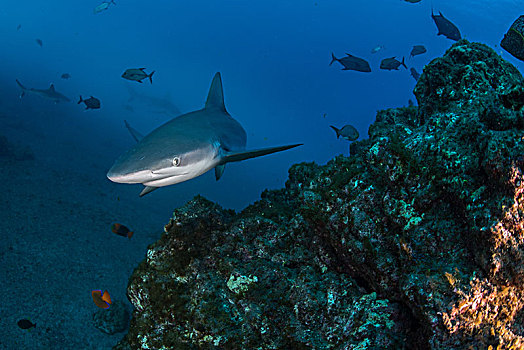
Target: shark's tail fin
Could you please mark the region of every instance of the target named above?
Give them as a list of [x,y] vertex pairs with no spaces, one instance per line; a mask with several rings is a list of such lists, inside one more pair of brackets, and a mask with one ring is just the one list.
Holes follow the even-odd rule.
[[260,149],[241,152],[232,153],[225,155],[222,159],[220,164],[225,164],[225,163],[241,161],[248,159],[262,156],[282,151],[287,150],[301,145],[303,144],[291,144],[293,145],[280,146]]
[[404,57],[403,57],[401,62],[401,66],[402,64],[405,68],[406,70],[407,68],[407,66],[406,66]]
[[337,140],[340,136],[340,129],[339,129],[334,126],[330,125],[330,127],[336,132]]
[[152,83],[152,77],[155,72],[156,71],[152,71],[147,77],[149,78],[151,85]]
[[332,59],[329,65],[330,67],[336,60],[337,62],[337,59],[334,54],[333,52],[332,55]]
[[83,100],[81,94],[79,97],[79,101],[76,103],[79,104],[83,102],[85,101]]

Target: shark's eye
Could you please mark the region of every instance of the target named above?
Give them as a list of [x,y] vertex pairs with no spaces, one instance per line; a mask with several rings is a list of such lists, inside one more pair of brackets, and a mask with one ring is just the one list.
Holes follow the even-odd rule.
[[178,157],[174,157],[172,161],[173,166],[179,166],[180,164],[180,158]]

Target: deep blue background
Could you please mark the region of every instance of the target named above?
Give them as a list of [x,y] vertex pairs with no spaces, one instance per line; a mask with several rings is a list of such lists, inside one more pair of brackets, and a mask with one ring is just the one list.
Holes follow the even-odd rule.
[[[381,58],[406,56],[406,63],[420,71],[433,58],[441,55],[453,42],[436,34],[437,30],[430,16],[432,6],[428,0],[413,4],[398,0],[226,1],[172,1],[115,0],[117,5],[98,15],[92,12],[98,1],[25,1],[3,0],[0,12],[0,132],[33,148],[38,158],[54,169],[73,169],[95,182],[110,196],[132,201],[145,201],[167,212],[196,195],[201,194],[227,207],[239,209],[257,199],[263,189],[282,187],[291,164],[303,161],[324,163],[336,155],[349,152],[347,142],[336,139],[329,125],[353,124],[364,138],[377,110],[406,105],[415,83],[408,70],[384,71],[378,69]],[[121,73],[128,67],[146,67],[148,72],[155,69],[153,84],[133,84],[134,88],[142,93],[162,97],[168,93],[182,112],[202,108],[213,74],[218,71],[222,72],[227,110],[243,125],[248,134],[248,148],[266,147],[299,142],[306,144],[298,149],[230,165],[218,184],[212,172],[185,183],[161,189],[143,198],[138,198],[141,186],[110,183],[104,176],[114,160],[133,143],[122,123],[126,118],[138,129],[146,133],[169,119],[165,114],[126,111],[128,93]],[[523,64],[501,50],[498,44],[510,25],[523,12],[522,1],[435,1],[433,6],[456,24],[466,39],[488,44],[522,71]],[[72,98],[75,103],[57,104],[30,95],[19,100],[15,77],[29,87],[46,88],[54,81],[57,90]],[[338,64],[329,65],[332,51],[339,58],[346,52],[369,60],[373,73],[341,71]],[[102,110],[84,112],[82,106],[76,104],[79,94],[97,96],[102,102]],[[424,55],[408,59],[411,46],[422,43],[429,51]],[[383,51],[373,55],[369,51],[378,44],[386,46]],[[66,72],[73,77],[69,80],[59,79]],[[43,40],[43,48],[36,45],[35,38]]]

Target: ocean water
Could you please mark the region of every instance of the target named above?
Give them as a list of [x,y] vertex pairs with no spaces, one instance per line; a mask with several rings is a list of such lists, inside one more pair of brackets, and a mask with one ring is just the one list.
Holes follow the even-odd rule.
[[[95,308],[90,299],[90,290],[109,288],[117,299],[124,300],[127,277],[144,255],[145,247],[157,238],[173,209],[200,194],[228,208],[239,210],[258,199],[262,190],[283,187],[291,164],[314,161],[323,164],[335,156],[348,153],[348,142],[337,138],[330,126],[354,125],[364,139],[377,110],[408,105],[415,83],[408,70],[388,71],[379,69],[380,60],[389,57],[405,58],[406,64],[421,72],[425,64],[444,53],[454,42],[439,35],[430,15],[432,6],[458,26],[464,38],[488,45],[523,72],[524,65],[499,47],[500,39],[524,9],[523,0],[479,1],[423,0],[415,5],[401,0],[221,1],[117,0],[101,13],[92,12],[101,1],[4,1],[0,9],[0,133],[15,144],[32,149],[35,161],[0,162],[0,178],[5,187],[0,196],[4,209],[0,215],[2,270],[10,305],[2,308],[0,349],[50,348],[62,341],[65,348],[109,348],[123,335],[107,336],[89,324]],[[302,147],[229,165],[218,183],[212,171],[186,182],[163,188],[139,199],[140,185],[115,184],[105,177],[115,159],[135,143],[124,126],[124,119],[145,134],[172,118],[153,104],[129,99],[129,86],[138,94],[170,101],[183,113],[202,108],[214,73],[222,73],[226,107],[248,134],[247,149],[302,143]],[[16,78],[27,87],[45,89],[53,82],[56,89],[73,101],[59,104],[30,94],[20,98]],[[338,58],[350,53],[369,61],[372,73],[342,71],[338,62],[329,67],[332,51]],[[155,71],[152,85],[147,79],[141,84],[120,78],[125,68],[145,67],[147,72]],[[112,222],[123,222],[137,232],[131,243],[113,235],[108,228]],[[103,108],[85,111],[77,102],[79,95],[99,98]],[[30,333],[17,327],[16,320],[26,317],[46,326]],[[422,44],[428,49],[426,53],[409,59],[412,46]],[[370,50],[381,44],[385,48],[374,55]],[[71,79],[61,79],[63,72],[71,75]]]
[[[134,143],[123,126],[124,118],[145,134],[171,118],[144,108],[131,112],[125,109],[128,97],[126,83],[140,93],[161,98],[167,95],[183,113],[202,108],[213,74],[218,71],[222,72],[227,110],[244,126],[248,135],[248,149],[298,142],[305,144],[299,149],[227,166],[224,177],[216,184],[212,172],[190,182],[163,189],[142,200],[179,206],[198,192],[228,207],[239,209],[257,199],[263,188],[277,188],[283,185],[289,165],[303,161],[325,162],[334,156],[349,151],[347,142],[336,139],[329,125],[353,124],[365,138],[367,127],[374,120],[375,110],[406,105],[415,83],[407,70],[387,71],[377,69],[382,58],[395,56],[420,71],[429,60],[442,54],[453,42],[436,34],[436,28],[430,17],[431,3],[426,0],[413,4],[402,1],[274,1],[252,2],[230,1],[156,1],[118,1],[102,13],[94,14],[93,9],[100,2],[40,1],[6,2],[0,12],[2,37],[1,100],[8,119],[16,118],[36,127],[52,144],[38,156],[51,156],[58,167],[77,168],[84,166],[67,160],[75,152],[93,156],[99,172],[95,173],[93,167],[82,169],[83,173],[93,172],[93,180],[107,181],[100,173],[109,168],[116,157]],[[433,7],[459,26],[464,38],[488,44],[517,66],[523,65],[497,46],[503,34],[522,11],[522,1],[485,2],[481,1],[435,1]],[[19,100],[16,78],[29,87],[47,88],[52,81],[57,89],[76,102],[79,95],[98,97],[102,102],[102,110],[85,112],[77,103],[57,104],[32,96]],[[339,58],[347,52],[370,61],[372,73],[341,71],[338,64],[329,65],[331,51]],[[129,67],[146,67],[148,72],[155,70],[153,84],[124,81],[120,76]],[[424,44],[428,50],[426,54],[409,59],[409,52],[414,44]],[[139,186],[115,185],[115,192],[140,192]],[[381,44],[386,48],[373,56],[370,49]],[[71,80],[60,79],[62,73],[71,73]],[[42,48],[35,41],[36,37],[43,41]],[[69,147],[60,147],[64,141]]]

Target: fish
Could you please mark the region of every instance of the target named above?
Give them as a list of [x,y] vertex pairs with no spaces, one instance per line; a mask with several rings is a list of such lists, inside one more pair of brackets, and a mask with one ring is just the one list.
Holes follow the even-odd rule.
[[62,79],[70,79],[71,77],[72,76],[68,73],[63,73],[61,76]]
[[103,1],[102,3],[95,7],[93,11],[95,15],[96,14],[102,12],[108,9],[110,5],[111,4],[115,5],[117,4],[113,1],[115,0],[111,0],[109,1]]
[[403,0],[406,2],[413,3],[417,3],[421,1],[422,0]]
[[413,57],[417,55],[419,55],[427,52],[426,48],[422,45],[414,45],[411,51],[410,56]]
[[100,109],[101,104],[99,99],[96,98],[92,96],[90,98],[86,99],[82,99],[82,98],[81,94],[79,100],[77,103],[77,104],[84,103],[86,106],[85,110],[90,109]]
[[392,58],[387,58],[382,60],[380,65],[380,69],[389,70],[398,70],[398,67],[401,65],[405,67],[407,70],[407,65],[406,67],[403,56],[402,61],[398,61],[395,57],[390,57]]
[[42,40],[37,38],[36,40],[35,38],[36,43],[41,47],[43,47],[43,43]]
[[520,15],[512,24],[506,34],[504,34],[503,38],[500,43],[500,47],[505,50],[513,56],[519,60],[524,61],[524,15]]
[[348,53],[346,53],[347,56],[339,59],[335,57],[334,53],[332,53],[332,59],[329,65],[332,66],[333,62],[337,61],[343,66],[342,70],[353,70],[363,72],[371,72],[370,64],[365,60],[361,58],[355,57]]
[[411,67],[410,70],[411,75],[417,82],[418,80],[420,76],[420,75],[414,67]]
[[142,84],[142,80],[148,77],[152,85],[152,77],[155,72],[156,71],[152,71],[149,75],[143,71],[147,68],[131,68],[129,69],[128,69],[123,73],[121,77],[128,80],[136,81]]
[[359,134],[356,128],[351,125],[346,125],[344,126],[340,129],[334,126],[330,125],[331,128],[336,132],[337,138],[341,137],[346,140],[350,141],[354,141],[358,139],[359,135]]
[[371,50],[371,54],[374,54],[384,49],[385,47],[382,45],[378,45]]
[[109,308],[112,303],[109,293],[108,293],[106,289],[103,293],[101,290],[93,290],[92,293],[92,297],[94,304],[100,308],[105,309]]
[[19,328],[27,330],[27,329],[36,328],[36,323],[34,323],[27,319],[22,319],[18,321],[17,324]]
[[117,223],[113,223],[111,227],[112,232],[123,237],[126,237],[130,239],[133,235],[133,231],[131,231],[125,226]]
[[450,21],[444,17],[440,11],[438,15],[434,15],[432,8],[431,16],[435,23],[437,27],[438,31],[437,35],[443,35],[447,38],[452,40],[457,41],[461,39],[461,35],[459,29]]
[[128,83],[125,84],[127,88],[130,96],[127,102],[136,102],[146,107],[150,110],[155,113],[159,113],[169,115],[167,116],[175,117],[181,114],[180,110],[178,108],[170,99],[167,95],[163,98],[161,98],[150,95],[143,94],[138,92]]
[[119,157],[108,171],[107,176],[109,180],[117,183],[140,184],[145,186],[139,196],[143,196],[158,188],[183,182],[194,178],[214,168],[217,182],[223,174],[227,163],[235,162],[270,154],[294,148],[303,144],[295,144],[251,150],[246,150],[247,135],[241,124],[228,113],[225,107],[221,75],[218,71],[212,81],[204,108],[175,117],[145,136],[139,135],[133,135],[139,142]]
[[56,103],[61,102],[69,102],[70,100],[69,98],[55,90],[54,84],[51,84],[48,89],[43,89],[27,88],[22,85],[18,79],[16,79],[17,85],[21,88],[20,99],[27,93],[34,94],[52,100]]

